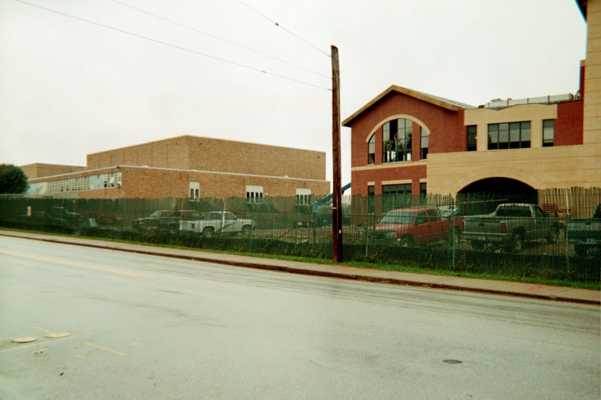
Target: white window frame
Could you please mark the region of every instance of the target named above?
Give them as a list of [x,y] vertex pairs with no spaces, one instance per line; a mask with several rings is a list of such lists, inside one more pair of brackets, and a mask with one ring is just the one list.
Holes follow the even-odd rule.
[[309,205],[310,205],[311,201],[311,196],[312,194],[311,189],[305,188],[297,188],[296,191],[296,205],[302,206]]
[[263,186],[253,185],[246,185],[246,199],[247,203],[255,204],[264,202],[263,201],[264,195]]
[[190,181],[189,184],[189,198],[192,200],[199,200],[200,198],[200,182]]

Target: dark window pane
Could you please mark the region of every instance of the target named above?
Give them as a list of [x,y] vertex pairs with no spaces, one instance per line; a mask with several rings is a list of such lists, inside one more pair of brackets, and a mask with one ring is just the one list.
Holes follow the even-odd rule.
[[390,123],[385,123],[383,127],[383,140],[386,141],[390,140]]
[[[402,148],[403,154],[401,159],[404,160],[408,160],[408,161],[412,159],[411,154],[412,156],[412,134],[411,130],[405,130],[405,135],[404,142]],[[407,120],[408,124],[407,124],[411,129],[411,122]]]
[[524,148],[528,148],[530,147],[531,139],[531,125],[529,121],[525,122],[521,122],[521,147]]
[[507,149],[509,145],[509,124],[507,123],[502,123],[500,124],[499,125],[499,149]]
[[368,164],[372,164],[375,163],[375,144],[376,134],[373,134],[368,143]]
[[475,125],[471,125],[466,127],[467,137],[467,151],[476,151],[477,149],[476,134],[477,136],[477,126]]
[[382,162],[393,162],[407,160],[411,160],[412,130],[412,123],[410,120],[402,119],[398,119],[386,123],[383,128],[383,156]]
[[498,144],[499,138],[498,139],[499,129],[499,125],[497,124],[489,124],[488,128],[489,144],[488,148],[491,149],[496,149],[498,148]]
[[554,144],[555,124],[555,120],[544,120],[543,123],[543,145],[544,147],[553,146]]
[[390,129],[391,137],[396,137],[396,135],[398,131],[398,120],[393,120],[389,122],[390,126]]
[[428,154],[429,146],[429,132],[428,128],[420,127],[420,158],[422,159],[426,159]]
[[510,148],[519,148],[520,146],[521,139],[520,138],[520,124],[519,122],[517,123],[511,123],[509,128],[510,130]]

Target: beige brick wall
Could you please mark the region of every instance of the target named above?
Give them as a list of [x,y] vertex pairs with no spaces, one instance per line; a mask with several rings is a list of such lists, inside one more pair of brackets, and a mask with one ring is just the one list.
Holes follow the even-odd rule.
[[122,174],[124,197],[143,198],[182,197],[188,197],[189,187],[189,182],[199,182],[201,190],[201,197],[245,197],[247,185],[263,186],[264,196],[277,197],[286,196],[295,196],[297,188],[309,188],[315,196],[321,196],[329,193],[329,182],[311,180],[278,178],[242,175],[233,175],[169,170],[133,168],[122,168]]
[[284,176],[315,179],[325,179],[325,153],[321,152],[266,145],[201,138],[190,138],[190,152],[191,167],[195,169],[204,170],[244,173],[275,176]]
[[34,163],[32,164],[24,165],[20,167],[24,172],[29,179],[34,179],[39,177],[43,177],[67,173],[83,170],[86,167],[80,166],[66,165],[58,164],[54,164]]
[[587,53],[585,65],[584,113],[583,130],[583,143],[601,143],[601,0],[588,0],[587,15]]
[[169,139],[87,155],[88,168],[96,168],[123,165],[148,166],[161,168],[192,169],[207,171],[213,171],[275,176],[282,176],[325,180],[325,153],[314,151],[233,141],[191,136],[181,136]]
[[154,167],[167,168],[189,169],[189,149],[187,137],[178,137],[169,139],[151,142],[87,155],[87,168],[92,169],[122,165],[150,166]]
[[557,119],[557,104],[548,105],[544,104],[527,104],[500,109],[478,108],[465,110],[464,115],[464,125],[477,125],[477,151],[488,151],[488,124],[495,123],[531,121],[531,147],[542,147],[542,121],[546,119]]
[[536,189],[559,188],[579,186],[584,187],[599,187],[601,183],[601,144],[592,144],[524,149],[500,150],[456,153],[441,153],[429,155],[427,171],[428,192],[444,194],[454,194],[469,184],[479,180],[487,178],[502,177],[515,179],[525,183]]

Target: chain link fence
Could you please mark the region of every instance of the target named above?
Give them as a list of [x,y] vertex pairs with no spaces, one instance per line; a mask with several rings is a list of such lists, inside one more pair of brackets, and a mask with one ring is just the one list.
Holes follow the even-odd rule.
[[[601,210],[598,196],[600,192],[594,192],[589,199],[578,199],[579,208],[574,217],[564,205],[555,208],[549,202],[553,195],[546,196],[544,205],[516,203],[493,194],[482,194],[458,197],[431,195],[426,196],[394,195],[389,196],[345,197],[343,203],[343,244],[345,260],[411,266],[450,271],[585,282],[599,282],[601,265]],[[331,205],[317,202],[300,204],[298,198],[270,198],[249,200],[244,198],[190,200],[186,199],[70,199],[3,196],[0,200],[0,226],[5,227],[161,244],[172,244],[206,249],[331,259]]]

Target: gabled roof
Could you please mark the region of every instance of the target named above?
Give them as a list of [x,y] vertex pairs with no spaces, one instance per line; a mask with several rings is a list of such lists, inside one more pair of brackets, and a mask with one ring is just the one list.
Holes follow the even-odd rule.
[[392,85],[379,94],[354,113],[345,119],[342,123],[343,126],[349,127],[353,120],[363,113],[372,106],[387,95],[392,92],[400,93],[432,104],[452,111],[457,111],[469,108],[474,108],[474,106],[433,95],[396,85]]

